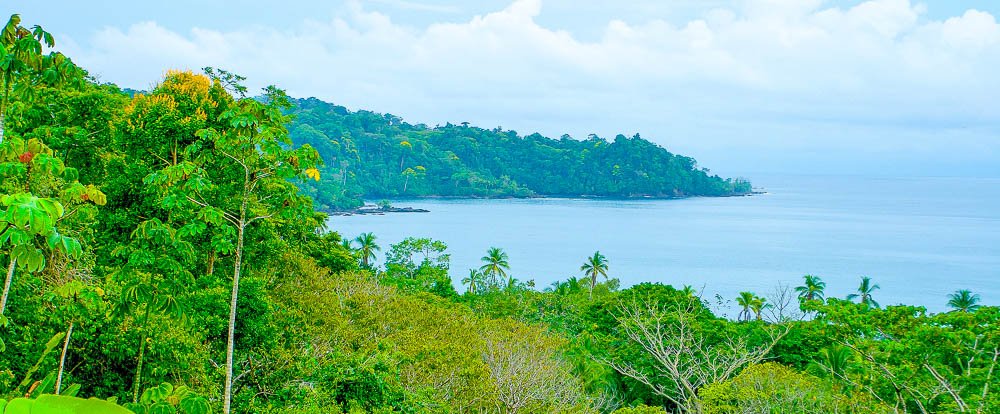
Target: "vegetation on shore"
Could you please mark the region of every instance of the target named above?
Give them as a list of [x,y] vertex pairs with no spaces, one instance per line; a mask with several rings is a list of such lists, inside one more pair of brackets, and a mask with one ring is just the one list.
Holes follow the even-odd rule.
[[485,129],[471,126],[467,123],[434,127],[410,124],[393,115],[362,111],[352,112],[343,107],[310,98],[294,100],[293,120],[289,127],[294,142],[316,147],[324,162],[321,172],[325,178],[302,187],[315,201],[317,207],[328,210],[349,209],[360,205],[362,198],[442,196],[480,197],[577,196],[613,197],[651,197],[724,196],[750,193],[752,185],[746,180],[721,178],[698,166],[694,159],[673,153],[637,135],[630,137],[619,135],[610,140],[593,135],[582,141],[565,135],[557,140],[535,134],[524,136],[503,128]]
[[[173,71],[147,93],[126,93],[114,85],[98,83],[63,55],[47,51],[55,39],[39,27],[24,26],[15,14],[0,33],[0,86],[0,263],[6,271],[0,305],[0,408],[1,412],[135,413],[551,413],[934,412],[996,413],[1000,408],[1000,308],[983,305],[975,293],[960,289],[946,299],[952,312],[933,314],[918,306],[880,306],[876,299],[884,292],[871,278],[862,278],[854,301],[826,296],[821,277],[806,276],[801,287],[740,294],[740,320],[719,317],[693,289],[646,283],[622,289],[614,275],[614,260],[597,252],[581,261],[579,276],[541,288],[510,273],[509,255],[500,247],[489,248],[478,269],[470,269],[461,295],[452,284],[447,244],[416,237],[385,247],[371,232],[349,241],[325,227],[326,217],[295,184],[321,182],[331,172],[320,151],[291,141],[288,97],[274,87],[250,98],[238,75],[208,68],[205,74]],[[398,188],[420,188],[421,181],[412,176]]]

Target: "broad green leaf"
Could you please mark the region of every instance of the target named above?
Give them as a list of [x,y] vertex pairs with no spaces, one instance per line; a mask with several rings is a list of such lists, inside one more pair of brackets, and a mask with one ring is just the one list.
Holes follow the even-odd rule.
[[17,261],[20,267],[29,271],[30,272],[37,272],[44,269],[45,263],[44,253],[38,249],[26,244],[16,245],[11,251],[11,254]]
[[176,413],[176,409],[168,403],[164,402],[158,402],[149,407],[149,414],[172,414]]
[[182,412],[186,414],[211,414],[212,412],[211,408],[206,399],[202,397],[190,397],[181,400],[180,405]]
[[10,414],[130,414],[129,410],[107,401],[96,399],[85,399],[69,396],[45,394],[40,396],[36,399],[16,398],[6,405],[3,413]]

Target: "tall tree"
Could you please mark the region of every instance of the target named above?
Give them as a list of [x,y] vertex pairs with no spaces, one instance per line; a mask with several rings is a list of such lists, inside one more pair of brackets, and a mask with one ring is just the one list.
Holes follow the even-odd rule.
[[75,325],[87,315],[94,313],[100,314],[103,310],[104,304],[103,297],[104,293],[103,289],[74,280],[56,288],[52,291],[46,294],[46,300],[51,303],[54,308],[54,313],[63,319],[64,323],[68,324],[60,357],[55,386],[55,395],[60,393],[66,358]]
[[82,71],[61,53],[55,52],[44,54],[43,47],[51,48],[55,46],[55,41],[52,35],[37,25],[28,28],[21,26],[21,17],[17,14],[12,14],[0,34],[0,89],[0,143],[6,138],[7,114],[14,102],[23,103],[31,98],[38,91],[33,86],[40,83],[47,84],[54,84],[71,79],[82,83]]
[[848,295],[846,299],[850,300],[859,299],[862,304],[878,308],[880,305],[872,297],[873,292],[879,289],[880,285],[872,283],[871,277],[863,276],[861,282],[856,293]]
[[590,283],[590,296],[593,297],[593,291],[596,286],[598,276],[603,276],[606,280],[608,276],[607,273],[609,268],[607,258],[598,251],[596,251],[593,256],[589,257],[580,268],[589,279]]
[[812,275],[806,275],[802,277],[804,278],[803,285],[796,287],[795,290],[798,294],[799,298],[804,301],[822,300],[824,296],[824,290],[827,284],[821,280],[818,276]]
[[964,312],[974,312],[979,309],[980,295],[971,293],[971,291],[962,289],[964,290],[959,290],[949,295],[948,306],[957,311]]
[[376,252],[380,250],[380,246],[376,242],[377,238],[372,232],[367,232],[359,235],[355,240],[358,244],[358,248],[356,250],[360,258],[363,268],[371,269],[373,263],[376,257]]
[[[115,248],[112,254],[118,257],[123,257],[128,261],[121,269],[113,274],[123,285],[119,304],[115,308],[116,317],[130,317],[138,325],[140,332],[136,369],[133,381],[133,403],[138,403],[146,344],[154,335],[150,321],[151,314],[165,315],[178,319],[184,315],[182,305],[177,299],[196,281],[188,269],[192,267],[195,255],[194,246],[180,237],[178,233],[184,234],[155,218],[141,222],[132,235],[132,243]],[[185,230],[197,227],[200,222],[191,222]]]
[[482,273],[475,269],[470,269],[468,276],[462,279],[462,284],[467,287],[467,292],[471,294],[476,294],[480,292],[483,277]]
[[[76,181],[77,173],[75,169],[66,167],[50,148],[36,138],[24,139],[14,135],[0,144],[0,177],[3,181],[0,185],[0,249],[6,250],[9,260],[2,293],[0,297],[0,316],[4,312],[14,274],[18,267],[31,272],[40,272],[46,265],[45,251],[60,251],[71,257],[78,257],[82,252],[80,243],[74,238],[66,236],[59,231],[58,224],[67,217],[65,207],[69,203],[78,206],[91,204],[102,205],[106,202],[105,195],[91,185],[85,186]],[[9,190],[13,194],[3,194]]]
[[737,298],[737,304],[742,307],[741,311],[738,316],[738,320],[743,321],[749,321],[751,317],[751,309],[753,305],[756,298],[756,295],[751,292],[745,291],[741,292]]
[[[59,199],[94,195],[94,201],[101,200],[103,205],[104,195],[91,186],[84,187],[77,182],[78,174],[75,169],[65,167],[63,160],[31,131],[11,139],[6,128],[12,97],[21,108],[33,102],[39,85],[54,85],[70,81],[82,82],[82,71],[60,53],[43,54],[43,46],[52,47],[56,44],[52,36],[37,25],[29,29],[20,25],[21,19],[18,14],[12,14],[0,35],[0,145],[0,206],[0,249],[9,246],[7,272],[0,301],[0,316],[4,312],[13,276],[19,264],[28,271],[35,272],[42,270],[45,265],[44,249],[61,250],[68,255],[77,256],[81,253],[80,242],[63,235],[56,229],[57,223],[64,218],[64,203]],[[51,135],[52,131],[46,130],[36,135]]]
[[315,167],[320,157],[309,145],[292,149],[286,125],[288,118],[283,112],[290,104],[286,93],[274,87],[266,87],[262,99],[242,97],[245,90],[238,82],[243,79],[222,71],[209,70],[214,82],[227,84],[239,95],[219,117],[225,127],[204,129],[198,132],[199,140],[185,148],[181,162],[147,176],[147,183],[157,185],[163,192],[163,206],[168,209],[194,212],[197,219],[226,230],[235,240],[223,249],[233,254],[234,264],[227,337],[223,412],[229,414],[232,408],[234,338],[240,277],[242,273],[247,229],[254,224],[267,220],[304,220],[312,217],[312,208],[308,200],[298,195],[296,187],[290,183],[290,179],[319,179],[319,172]]
[[508,254],[501,249],[496,247],[490,247],[486,256],[480,258],[485,264],[479,269],[488,280],[492,287],[499,288],[508,284],[507,280],[503,280],[503,285],[501,285],[501,279],[508,279],[507,269],[509,271]]
[[753,312],[756,320],[758,321],[762,320],[762,311],[770,306],[765,298],[756,295],[750,303],[750,308]]

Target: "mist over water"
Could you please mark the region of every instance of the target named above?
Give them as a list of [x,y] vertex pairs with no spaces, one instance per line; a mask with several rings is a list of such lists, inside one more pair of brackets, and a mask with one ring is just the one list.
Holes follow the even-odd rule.
[[765,187],[769,194],[751,197],[642,200],[527,199],[521,200],[397,200],[394,205],[429,209],[431,213],[404,213],[330,218],[330,228],[351,239],[363,232],[375,232],[384,251],[407,236],[434,238],[448,243],[451,256],[451,275],[457,287],[470,268],[481,266],[480,259],[491,245],[502,248],[510,255],[511,275],[523,281],[534,279],[539,289],[570,276],[580,276],[579,267],[587,256],[598,249],[610,259],[610,276],[620,279],[624,286],[650,281],[680,286],[691,285],[711,299],[717,294],[731,300],[741,291],[750,290],[765,296],[780,282],[796,287],[804,274],[816,274],[827,282],[827,296],[842,297],[854,291],[862,275],[871,276],[881,287],[873,297],[884,306],[901,303],[925,306],[931,311],[944,311],[948,293],[965,288],[981,295],[983,305],[1000,305],[1000,179],[954,178],[890,178],[781,175],[754,177],[755,185]]

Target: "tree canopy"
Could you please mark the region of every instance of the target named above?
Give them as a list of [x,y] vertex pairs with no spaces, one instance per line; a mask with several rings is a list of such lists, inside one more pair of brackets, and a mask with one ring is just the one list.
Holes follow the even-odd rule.
[[321,208],[333,209],[357,206],[363,198],[439,196],[507,197],[548,196],[650,197],[723,196],[743,194],[751,191],[750,183],[743,179],[724,179],[699,166],[694,159],[673,153],[637,135],[630,137],[619,135],[610,140],[593,135],[581,141],[565,136],[556,140],[536,134],[524,135],[500,128],[489,129],[451,124],[434,127],[410,124],[393,115],[351,110],[311,98],[295,100],[290,129],[295,143],[310,145],[318,150],[324,162],[322,180],[303,186]]

